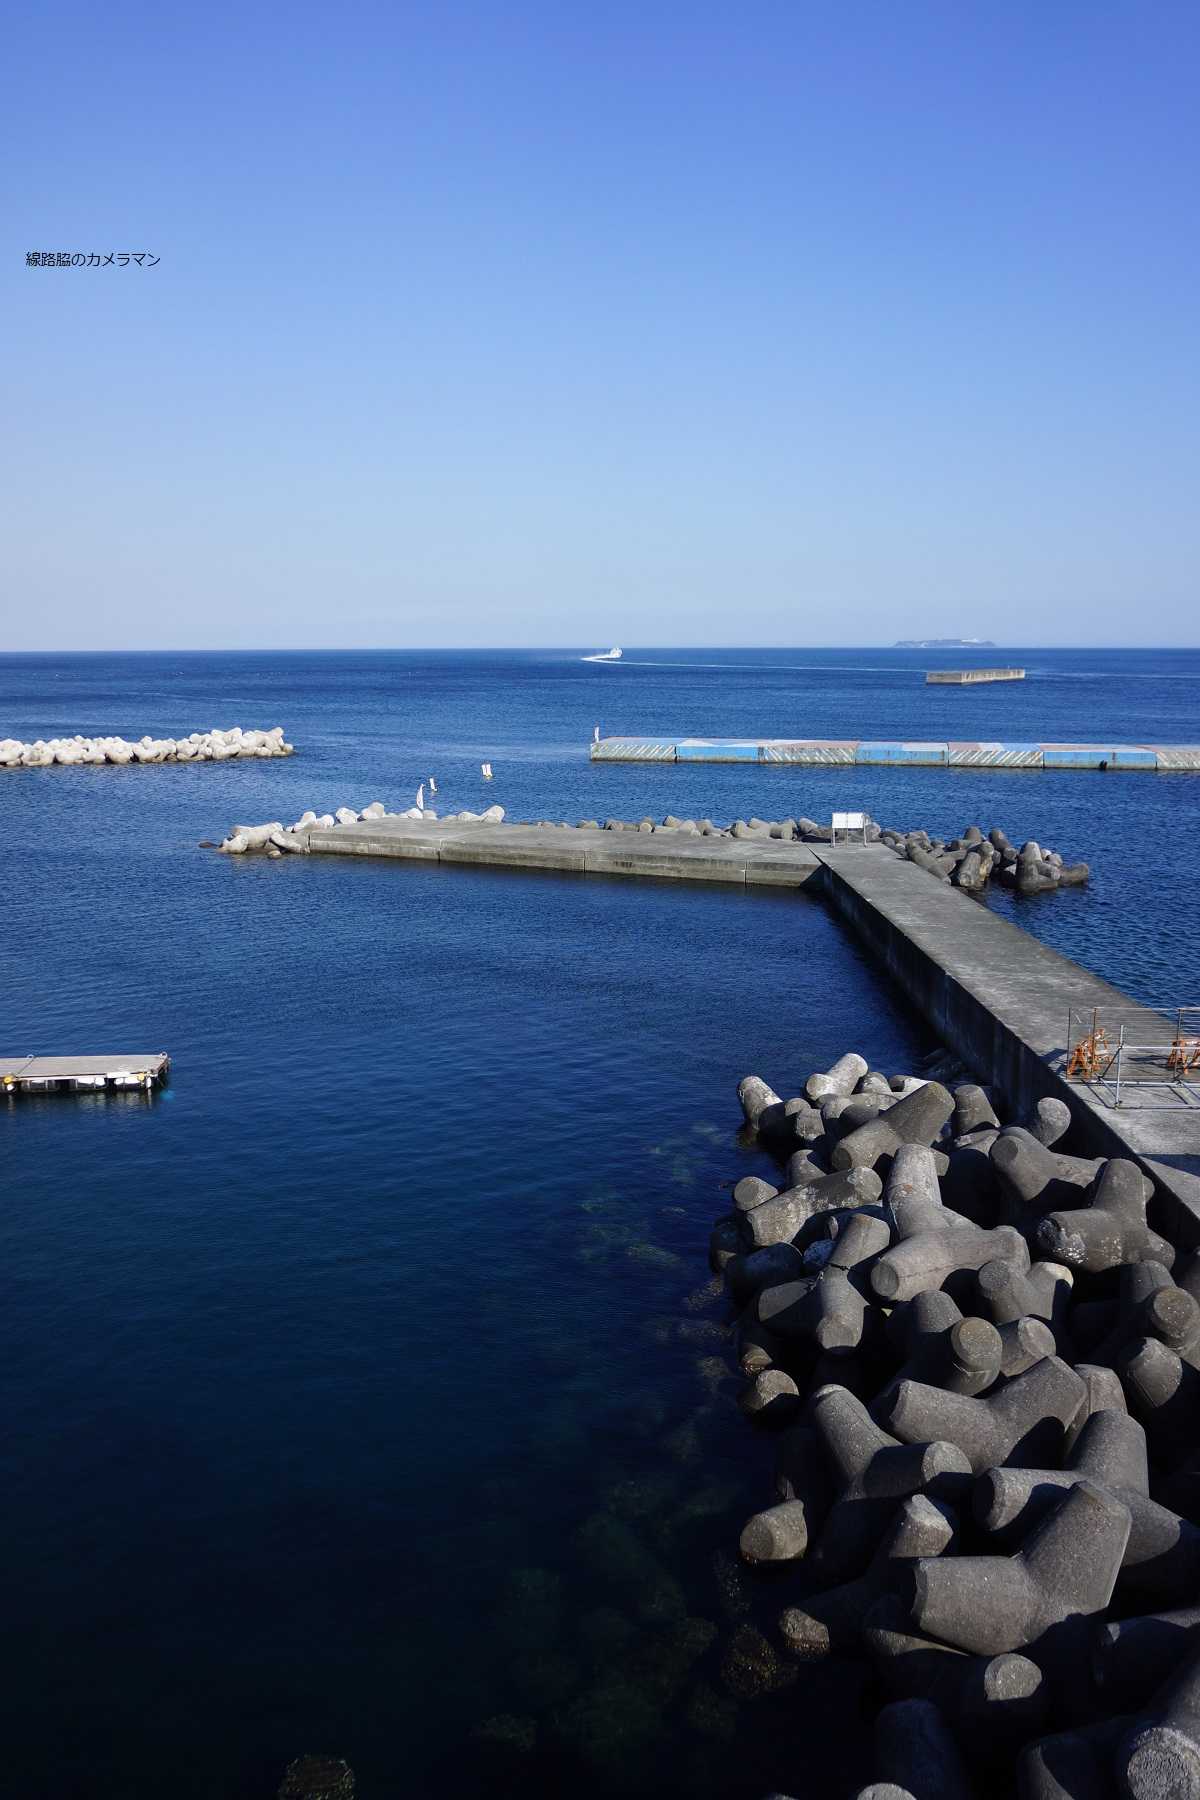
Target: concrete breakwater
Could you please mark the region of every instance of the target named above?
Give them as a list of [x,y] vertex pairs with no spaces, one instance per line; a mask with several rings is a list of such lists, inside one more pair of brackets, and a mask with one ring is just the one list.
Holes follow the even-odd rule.
[[[545,820],[530,824],[505,824],[503,807],[453,813],[440,820],[436,810],[413,808],[390,814],[379,800],[358,811],[347,806],[319,816],[309,810],[289,826],[280,821],[235,826],[216,847],[225,854],[263,853],[274,857],[292,853],[357,851],[368,854],[420,856],[443,848],[456,827],[489,827],[469,834],[475,861],[507,864],[520,847],[519,861],[535,865],[541,845],[543,867],[605,867],[605,861],[589,862],[586,849],[604,845],[594,834],[633,834],[656,839],[656,864],[652,867],[630,847],[630,872],[659,873],[698,872],[704,865],[682,849],[692,839],[706,840],[708,844],[829,844],[832,829],[805,817],[771,821],[754,817],[722,826],[709,819],[681,819],[668,814],[659,823],[647,817],[637,821],[584,819],[575,824]],[[1087,881],[1088,864],[1066,865],[1062,856],[1031,841],[1018,850],[997,827],[986,836],[974,825],[949,843],[922,831],[904,833],[867,822],[864,841],[882,843],[923,870],[968,892],[982,892],[994,870],[1000,882],[1029,894]],[[580,845],[578,863],[562,860],[561,833],[571,833]],[[712,868],[739,867],[738,856],[711,862]],[[664,840],[680,852],[682,860],[674,867]],[[368,834],[347,832],[356,825],[369,827]],[[426,828],[419,833],[403,829],[406,823]],[[794,865],[812,871],[811,861]]]
[[11,738],[0,739],[0,768],[179,762],[221,762],[238,758],[268,758],[294,755],[294,746],[285,740],[282,726],[266,730],[245,730],[236,726],[226,730],[214,729],[177,739],[144,737],[131,743],[118,736],[102,736],[41,739],[28,743]]
[[998,882],[1026,894],[1055,891],[1060,886],[1083,885],[1089,878],[1089,865],[1085,862],[1068,865],[1057,851],[1043,848],[1036,840],[1028,840],[1018,849],[1000,828],[994,828],[985,836],[978,826],[971,826],[949,843],[920,831],[902,834],[886,829],[880,833],[880,840],[900,857],[968,892],[982,892],[994,872]]
[[[743,1521],[738,1551],[777,1610],[776,1640],[801,1664],[842,1656],[860,1665],[874,1718],[871,1756],[848,1744],[845,1793],[874,1800],[992,1794],[1015,1760],[1021,1800],[1094,1800],[1118,1792],[1134,1800],[1194,1795],[1200,1782],[1200,1413],[1200,1258],[1156,1211],[1152,1183],[1131,1160],[1095,1157],[1072,1138],[1072,1109],[1046,1096],[1015,1118],[999,1090],[971,1081],[949,1055],[917,1077],[882,1075],[852,1051],[784,1098],[755,1075],[738,1086],[748,1133],[777,1163],[776,1179],[741,1178],[710,1239],[710,1265],[724,1280],[734,1319],[741,1406],[774,1459],[774,1482],[764,1469],[763,1507]],[[799,1758],[794,1793],[808,1791]]]
[[1065,744],[1042,742],[929,741],[841,739],[675,740],[651,737],[610,737],[591,742],[589,753],[592,761],[726,763],[733,762],[814,767],[829,766],[921,766],[1163,772],[1200,772],[1200,745]]
[[989,668],[984,669],[948,670],[926,672],[925,684],[966,685],[1026,679],[1024,668]]

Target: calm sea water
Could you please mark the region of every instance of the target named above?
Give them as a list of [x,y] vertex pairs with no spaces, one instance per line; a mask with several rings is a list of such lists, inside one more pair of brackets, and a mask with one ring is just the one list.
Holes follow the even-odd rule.
[[737,1078],[755,1068],[785,1089],[853,1042],[889,1071],[907,1066],[930,1042],[819,904],[801,896],[317,859],[227,861],[195,847],[233,824],[376,800],[400,807],[432,773],[446,809],[500,801],[514,817],[794,814],[862,804],[884,821],[946,831],[996,823],[1093,863],[1092,887],[1007,907],[1030,929],[1146,999],[1199,998],[1190,871],[1200,778],[1121,775],[592,767],[585,750],[594,723],[609,731],[1200,739],[1200,654],[1004,652],[1031,670],[1020,687],[925,690],[932,653],[633,652],[613,668],[563,653],[43,657],[0,658],[0,734],[183,732],[212,724],[284,725],[301,752],[289,762],[0,774],[5,874],[3,1051],[169,1049],[173,1082],[157,1099],[93,1096],[12,1104],[3,1114],[3,1582],[9,1626],[0,1656],[7,1787],[26,1796],[269,1796],[290,1756],[321,1749],[351,1760],[363,1795],[471,1795],[519,1781],[526,1793],[753,1795],[853,1785],[834,1726],[854,1724],[856,1695],[835,1670],[793,1676],[761,1651],[786,1591],[747,1583],[731,1557],[743,1514],[768,1496],[770,1453],[735,1414],[719,1305],[706,1286],[706,1234],[731,1178],[757,1162],[735,1143]]

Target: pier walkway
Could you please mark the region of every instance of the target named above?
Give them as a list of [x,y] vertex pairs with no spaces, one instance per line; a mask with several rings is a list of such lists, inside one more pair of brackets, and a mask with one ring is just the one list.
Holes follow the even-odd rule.
[[1129,1026],[1141,1013],[1146,1040],[1161,1039],[1166,1021],[973,899],[877,844],[831,848],[772,839],[701,838],[686,833],[387,819],[302,832],[313,854],[364,855],[465,865],[790,887],[811,882],[900,986],[907,1000],[982,1079],[997,1084],[1020,1111],[1047,1093],[1066,1100],[1093,1155],[1133,1157],[1154,1177],[1179,1241],[1200,1243],[1200,1107],[1163,1089],[1154,1105],[1135,1093],[1118,1109],[1106,1089],[1065,1080],[1070,1012],[1119,1013]]
[[744,763],[809,766],[921,766],[1163,772],[1200,771],[1200,745],[1100,744],[955,740],[933,741],[918,740],[806,739],[712,740],[695,738],[609,737],[591,743],[590,760],[628,762]]
[[829,876],[824,896],[898,983],[939,1034],[984,1080],[996,1082],[1019,1110],[1048,1094],[1068,1102],[1083,1136],[1095,1155],[1131,1157],[1142,1164],[1177,1211],[1170,1224],[1184,1242],[1200,1243],[1200,1107],[1163,1089],[1139,1094],[1134,1088],[1119,1109],[1105,1088],[1065,1079],[1070,1013],[1097,1009],[1102,1017],[1120,1015],[1132,1031],[1140,1015],[1146,1042],[1170,1035],[1168,1021],[977,902],[879,846],[833,849],[818,845],[817,854]]
[[421,821],[389,817],[329,828],[311,827],[300,833],[312,853],[372,855],[467,865],[479,865],[797,887],[820,873],[820,863],[811,846],[769,838],[735,839],[706,837],[684,832],[592,829],[444,821]]

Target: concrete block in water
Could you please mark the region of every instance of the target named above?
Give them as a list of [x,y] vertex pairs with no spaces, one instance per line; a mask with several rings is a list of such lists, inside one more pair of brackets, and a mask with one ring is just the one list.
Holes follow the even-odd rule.
[[937,1556],[949,1550],[955,1538],[956,1522],[951,1509],[925,1495],[912,1495],[902,1503],[865,1572],[859,1577],[808,1597],[803,1604],[786,1608],[780,1616],[780,1633],[789,1652],[803,1659],[812,1660],[851,1649],[857,1641],[864,1616],[876,1600],[894,1589],[899,1568],[919,1558]]
[[942,1439],[958,1446],[977,1475],[1015,1459],[1041,1466],[1056,1466],[1060,1459],[1064,1435],[1085,1397],[1084,1382],[1058,1357],[1047,1357],[987,1398],[971,1398],[913,1381],[902,1381],[881,1415],[884,1426],[900,1441],[913,1444]]
[[799,1389],[791,1377],[777,1367],[770,1367],[757,1373],[738,1399],[744,1413],[758,1423],[778,1428],[796,1418],[801,1406]]
[[838,1209],[871,1205],[882,1196],[882,1184],[873,1170],[851,1169],[831,1173],[767,1200],[741,1215],[743,1231],[749,1244],[757,1247],[794,1240],[809,1219],[820,1213]]
[[970,1800],[970,1785],[960,1752],[940,1709],[928,1700],[913,1699],[894,1702],[882,1708],[875,1721],[875,1771],[879,1780],[920,1796],[922,1800]]
[[1117,1752],[1115,1760],[1121,1791],[1130,1800],[1200,1800],[1200,1650],[1193,1649],[1182,1667],[1148,1707],[1147,1713],[1133,1728]]
[[954,1112],[954,1097],[938,1082],[930,1081],[898,1102],[884,1114],[862,1125],[836,1145],[831,1156],[835,1170],[857,1167],[874,1168],[881,1158],[892,1158],[903,1143],[931,1146]]
[[990,1656],[1034,1644],[1058,1624],[1100,1614],[1110,1602],[1130,1530],[1130,1512],[1110,1494],[1085,1481],[1070,1489],[1013,1557],[981,1556],[923,1560],[915,1566],[912,1618],[918,1630],[964,1650]]
[[871,1276],[875,1294],[888,1304],[910,1299],[923,1290],[940,1287],[948,1275],[959,1269],[975,1270],[992,1260],[1014,1260],[1019,1268],[1028,1268],[1028,1252],[1022,1236],[1010,1226],[986,1231],[941,1204],[932,1150],[921,1145],[907,1145],[898,1147],[884,1195],[896,1221],[895,1243],[877,1262]]
[[1110,1159],[1099,1176],[1092,1204],[1086,1208],[1048,1212],[1037,1228],[1037,1241],[1049,1257],[1095,1274],[1131,1262],[1154,1260],[1170,1269],[1174,1261],[1174,1248],[1147,1225],[1146,1209],[1153,1187],[1134,1162],[1123,1159]]
[[847,1580],[864,1571],[891,1519],[897,1502],[921,1491],[952,1503],[966,1492],[970,1464],[962,1452],[949,1443],[903,1444],[876,1425],[861,1402],[841,1387],[830,1385],[818,1389],[810,1401],[811,1420],[824,1446],[837,1494],[813,1551],[813,1562],[828,1581]]
[[748,1520],[740,1536],[739,1548],[742,1559],[751,1564],[774,1563],[796,1560],[804,1556],[808,1546],[809,1522],[807,1510],[803,1501],[794,1499],[781,1502],[755,1514]]
[[756,1125],[760,1115],[767,1107],[782,1104],[779,1095],[774,1092],[762,1078],[752,1075],[744,1078],[739,1082],[737,1092],[746,1122],[752,1126]]
[[867,1327],[869,1287],[863,1267],[890,1242],[890,1229],[882,1219],[857,1212],[851,1215],[836,1239],[824,1267],[816,1277],[761,1289],[758,1298],[759,1320],[783,1336],[809,1338],[822,1352],[837,1353],[858,1348]]
[[828,1071],[815,1073],[809,1077],[805,1085],[805,1093],[813,1103],[832,1095],[848,1096],[853,1093],[858,1083],[868,1072],[868,1064],[865,1058],[853,1052],[848,1052],[835,1061]]

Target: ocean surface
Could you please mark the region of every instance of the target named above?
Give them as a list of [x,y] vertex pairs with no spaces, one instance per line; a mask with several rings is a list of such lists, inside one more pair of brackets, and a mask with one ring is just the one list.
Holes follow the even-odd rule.
[[361,1798],[489,1793],[755,1796],[852,1789],[862,1748],[855,1691],[837,1668],[794,1671],[763,1653],[787,1584],[748,1581],[735,1560],[742,1519],[770,1496],[770,1449],[737,1415],[720,1303],[707,1284],[706,1239],[734,1178],[765,1163],[737,1142],[736,1081],[755,1070],[784,1092],[851,1044],[888,1072],[909,1068],[932,1040],[818,902],[801,895],[329,859],[224,859],[197,847],[232,826],[378,800],[398,810],[432,774],[443,811],[500,802],[513,818],[796,815],[864,805],[881,822],[947,833],[994,824],[1092,864],[1087,889],[987,902],[1142,1000],[1200,1001],[1193,872],[1200,776],[590,765],[591,732],[1200,740],[1200,653],[1003,651],[1027,682],[974,689],[924,688],[924,668],[994,660],[997,652],[629,651],[620,665],[585,664],[579,652],[0,656],[0,737],[283,725],[299,754],[285,762],[0,772],[5,908],[1,1053],[167,1049],[173,1078],[160,1096],[58,1097],[3,1106],[1,1579],[8,1625],[0,1652],[6,1791],[47,1800],[266,1800],[300,1752],[346,1756]]

